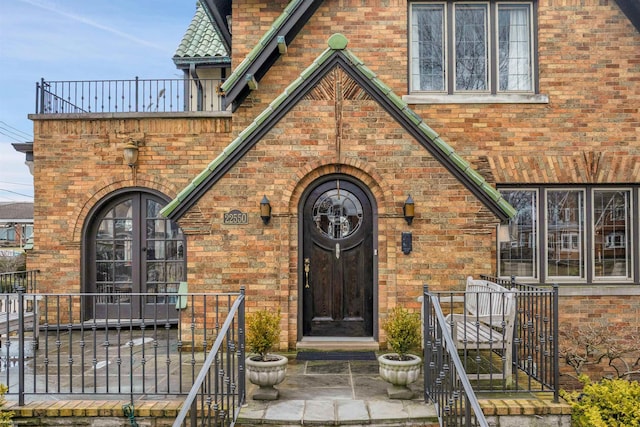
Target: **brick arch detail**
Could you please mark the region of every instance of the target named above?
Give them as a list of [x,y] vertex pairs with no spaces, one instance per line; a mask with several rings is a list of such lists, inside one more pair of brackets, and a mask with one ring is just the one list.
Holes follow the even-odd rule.
[[132,177],[123,174],[104,178],[87,191],[88,196],[83,203],[78,205],[71,214],[71,218],[75,218],[70,241],[77,244],[81,243],[83,227],[92,208],[102,199],[115,191],[128,188],[145,188],[158,191],[170,197],[178,193],[179,189],[174,185],[162,180],[158,177],[138,173],[134,180]]
[[331,174],[340,173],[351,176],[358,179],[367,187],[374,197],[377,207],[379,217],[387,216],[389,212],[393,212],[393,197],[388,185],[386,185],[383,177],[374,170],[370,165],[357,159],[347,159],[340,163],[336,163],[326,159],[318,159],[308,163],[303,167],[299,169],[295,177],[291,179],[285,187],[283,194],[283,199],[288,201],[288,213],[292,216],[297,216],[298,208],[302,195],[309,185],[317,179],[323,176]]

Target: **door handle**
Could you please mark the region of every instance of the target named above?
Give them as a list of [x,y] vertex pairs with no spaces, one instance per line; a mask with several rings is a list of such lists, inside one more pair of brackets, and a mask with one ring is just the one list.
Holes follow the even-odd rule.
[[306,289],[310,288],[309,283],[310,260],[310,259],[311,258],[305,258],[304,261],[305,284],[305,286]]

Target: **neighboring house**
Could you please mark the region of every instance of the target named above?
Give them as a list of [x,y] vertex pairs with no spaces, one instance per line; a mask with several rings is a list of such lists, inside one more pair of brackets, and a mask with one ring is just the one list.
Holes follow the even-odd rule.
[[[185,73],[185,83],[146,93],[147,98],[99,113],[61,85],[43,81],[34,121],[35,243],[28,267],[40,269],[39,288],[45,292],[172,292],[186,279],[192,292],[235,291],[246,285],[249,309],[260,306],[283,312],[281,347],[311,346],[329,336],[375,348],[386,340],[379,325],[393,306],[405,305],[417,310],[423,283],[436,290],[461,289],[467,276],[491,273],[537,284],[560,284],[561,326],[609,322],[622,337],[640,336],[640,14],[635,0],[456,1],[342,0],[240,1],[202,0],[173,60]],[[109,307],[96,307],[96,316],[108,314]]]
[[33,236],[33,223],[34,205],[30,202],[0,202],[0,256],[4,256],[10,250],[12,254],[22,252],[29,239]]

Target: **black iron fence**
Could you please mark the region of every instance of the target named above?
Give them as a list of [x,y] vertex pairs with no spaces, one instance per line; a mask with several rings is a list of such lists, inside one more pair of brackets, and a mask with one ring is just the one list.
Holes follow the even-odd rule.
[[24,271],[0,273],[0,293],[11,293],[16,292],[20,287],[24,292],[31,293],[37,292],[37,277],[40,270],[28,270]]
[[218,334],[212,348],[207,357],[180,412],[173,423],[173,427],[188,426],[194,427],[201,426],[228,426],[233,425],[246,398],[245,379],[245,340],[244,329],[245,319],[244,288],[236,300]]
[[505,280],[483,275],[482,279],[498,286],[482,290],[458,292],[431,292],[425,287],[423,298],[425,370],[425,398],[435,403],[443,425],[452,426],[485,425],[477,411],[474,393],[492,392],[527,393],[538,391],[553,392],[554,400],[558,401],[559,368],[558,333],[558,286],[544,288],[518,283],[513,279]]
[[36,114],[77,114],[100,113],[136,113],[218,111],[222,111],[222,102],[217,90],[223,81],[219,79],[141,79],[137,78],[128,80],[64,81],[41,81],[36,83]]
[[507,279],[501,279],[493,276],[483,275],[481,278],[494,282],[502,286],[517,290],[517,307],[515,323],[513,356],[513,365],[518,371],[526,375],[514,376],[514,386],[515,390],[548,391],[554,392],[554,401],[558,401],[559,393],[559,301],[558,285],[554,284],[549,287],[541,287],[517,282],[515,278]]
[[465,370],[463,363],[459,355],[451,333],[447,326],[447,321],[440,305],[438,295],[430,293],[425,285],[423,297],[423,308],[424,324],[423,328],[424,346],[424,370],[425,400],[435,404],[441,426],[451,427],[460,426],[473,426],[488,427],[487,421],[483,413]]
[[[206,386],[207,400],[219,405],[223,400],[232,401],[237,408],[244,397],[244,379],[241,372],[244,353],[243,337],[240,332],[244,329],[244,293],[205,294],[201,293],[177,294],[131,294],[131,301],[145,301],[138,308],[123,302],[114,303],[116,316],[97,319],[92,317],[93,309],[104,294],[35,294],[18,292],[19,326],[15,331],[0,323],[0,382],[8,387],[7,396],[17,395],[19,404],[23,405],[26,397],[83,395],[83,399],[108,395],[128,396],[132,401],[141,396],[188,396],[203,366],[209,366],[207,354],[215,359],[213,363],[219,383],[211,379]],[[27,318],[35,313],[39,321],[39,335],[28,328]],[[0,301],[17,296],[13,294],[0,294]],[[215,357],[209,351],[213,345],[216,350]],[[224,344],[219,344],[220,337],[225,337]]]

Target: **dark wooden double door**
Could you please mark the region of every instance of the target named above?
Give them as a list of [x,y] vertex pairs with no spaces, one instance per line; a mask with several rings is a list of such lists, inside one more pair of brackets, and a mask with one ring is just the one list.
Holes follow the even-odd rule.
[[372,204],[366,193],[355,183],[337,178],[320,184],[310,192],[303,205],[303,249],[301,283],[303,299],[303,336],[358,337],[368,337],[373,335],[373,313],[374,309],[373,280],[373,225]]

